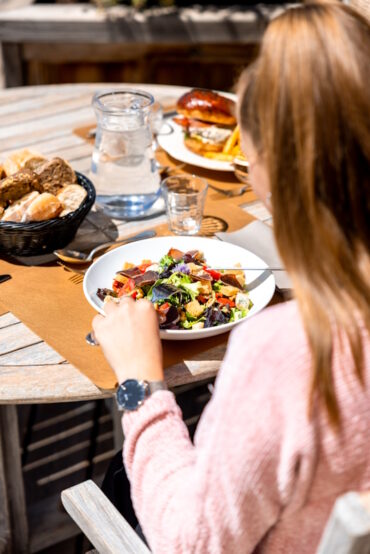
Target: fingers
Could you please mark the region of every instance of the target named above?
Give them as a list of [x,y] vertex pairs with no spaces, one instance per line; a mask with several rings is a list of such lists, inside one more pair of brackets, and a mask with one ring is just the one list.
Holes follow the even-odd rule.
[[92,327],[94,334],[98,331],[96,330],[99,329],[100,324],[104,321],[104,317],[101,315],[99,314],[95,316],[92,321]]
[[120,305],[113,301],[108,301],[110,302],[105,302],[103,308],[105,313],[108,314],[114,312],[118,307]]

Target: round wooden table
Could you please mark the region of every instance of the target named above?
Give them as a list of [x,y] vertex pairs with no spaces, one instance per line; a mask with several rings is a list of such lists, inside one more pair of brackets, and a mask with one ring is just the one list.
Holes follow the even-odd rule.
[[[0,517],[0,552],[3,544],[11,544],[12,552],[28,552],[30,547],[22,474],[16,404],[43,403],[99,399],[111,396],[96,387],[92,382],[9,312],[0,316],[0,467],[0,496],[3,500]],[[93,92],[103,88],[120,88],[117,84],[105,84],[85,85],[59,85],[8,89],[0,92],[0,150],[2,159],[16,149],[31,148],[48,157],[57,155],[69,160],[76,170],[87,173],[90,167],[92,145],[72,131],[95,123],[95,118],[91,103]],[[204,379],[217,373],[224,353],[223,347],[202,358],[168,369],[167,377],[170,387]],[[149,90],[165,108],[173,107],[178,97],[189,89],[181,87],[152,85],[121,85]],[[162,215],[154,219],[130,223],[119,221],[115,222],[121,236],[152,227],[165,220]],[[88,221],[84,226],[84,232],[101,233],[101,242],[112,239],[108,230],[89,226]],[[260,203],[254,202],[250,207],[260,220],[268,217]]]

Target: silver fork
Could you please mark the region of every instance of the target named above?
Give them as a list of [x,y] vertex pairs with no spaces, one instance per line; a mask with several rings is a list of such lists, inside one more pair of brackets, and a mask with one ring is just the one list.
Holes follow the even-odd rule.
[[77,285],[82,283],[84,278],[83,275],[77,274],[76,275],[72,275],[68,280],[72,282],[72,283]]
[[212,189],[230,198],[243,195],[246,191],[250,189],[250,185],[244,185],[244,186],[233,189],[228,189],[226,190],[215,186],[209,183],[208,182],[208,186]]
[[75,284],[79,284],[83,281],[86,270],[80,269],[72,269],[61,262],[59,261],[56,263],[61,266],[65,271],[70,272],[73,274],[67,279],[70,281]]

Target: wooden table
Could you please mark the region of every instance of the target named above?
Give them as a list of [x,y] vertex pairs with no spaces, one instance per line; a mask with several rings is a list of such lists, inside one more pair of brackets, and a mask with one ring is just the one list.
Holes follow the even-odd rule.
[[[20,459],[16,404],[59,402],[98,399],[108,397],[108,393],[103,393],[86,377],[64,359],[10,313],[0,316],[0,498],[9,500],[3,501],[0,510],[0,554],[6,542],[12,542],[12,552],[29,552],[29,538]],[[91,103],[92,93],[108,84],[33,87],[5,90],[0,93],[0,154],[2,158],[12,151],[24,147],[30,147],[49,157],[57,155],[69,160],[75,169],[85,173],[89,172],[92,146],[71,131],[76,128],[95,122]],[[216,374],[224,353],[224,347],[213,350],[211,355],[169,368],[165,373],[170,387],[202,380]],[[178,87],[156,86],[140,86],[151,91],[164,106],[171,105],[186,89]],[[153,219],[129,223],[115,220],[120,235],[131,234],[137,230],[151,227],[165,221],[165,216],[161,215]],[[95,215],[90,215],[81,229],[81,235],[100,234],[102,243],[113,238],[109,229],[100,228]],[[249,205],[261,219],[267,216],[257,201]],[[254,200],[250,192],[246,199]]]

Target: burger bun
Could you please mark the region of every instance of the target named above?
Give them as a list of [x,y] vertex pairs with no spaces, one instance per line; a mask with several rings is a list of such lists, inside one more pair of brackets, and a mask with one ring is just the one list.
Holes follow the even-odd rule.
[[184,142],[185,146],[191,151],[199,155],[203,155],[207,152],[222,152],[223,148],[223,144],[219,143],[206,143],[191,137],[185,137]]

